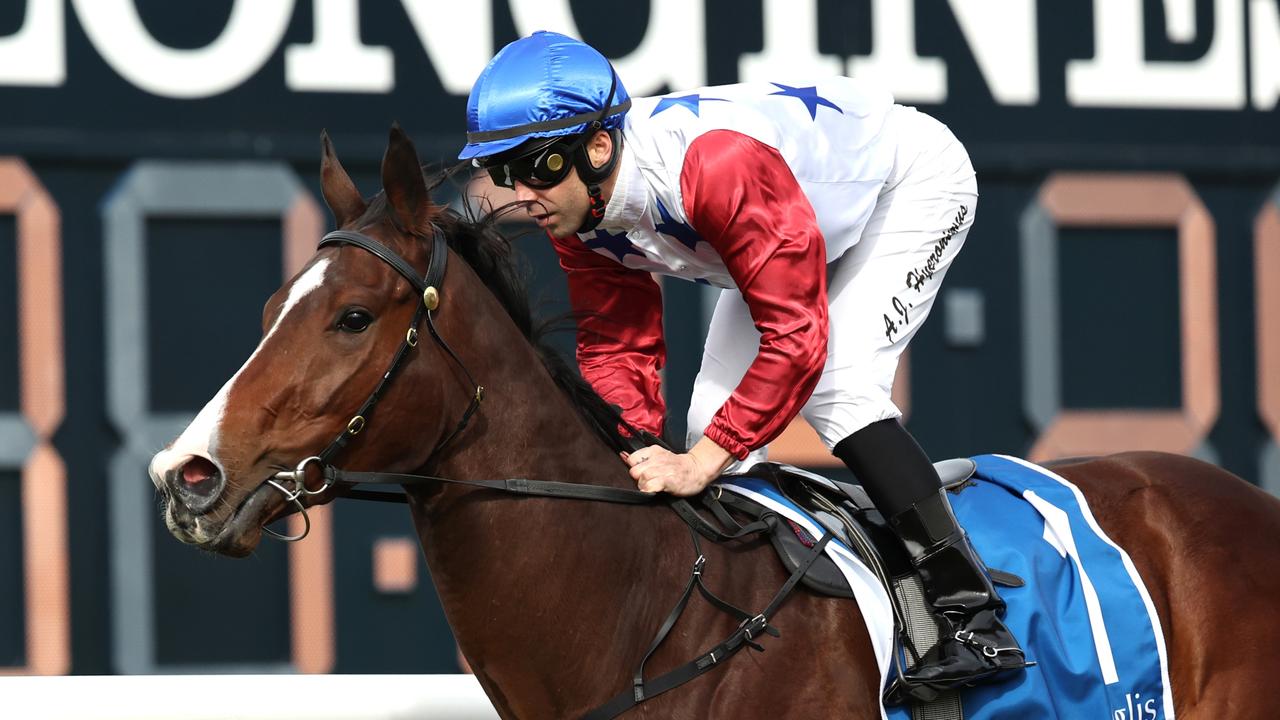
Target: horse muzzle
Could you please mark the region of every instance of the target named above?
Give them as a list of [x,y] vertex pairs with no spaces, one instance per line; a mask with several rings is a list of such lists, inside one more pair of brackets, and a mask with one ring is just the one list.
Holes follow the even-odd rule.
[[165,474],[164,482],[171,489],[173,496],[195,515],[202,515],[209,511],[219,500],[226,485],[225,474],[212,460],[199,456],[194,456],[177,466],[170,468]]

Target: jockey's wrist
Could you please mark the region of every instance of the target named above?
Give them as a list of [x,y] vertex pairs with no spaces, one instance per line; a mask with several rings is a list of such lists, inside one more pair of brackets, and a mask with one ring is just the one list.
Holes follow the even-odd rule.
[[708,482],[715,480],[732,461],[733,457],[731,453],[710,439],[704,436],[688,450],[688,454],[692,456]]

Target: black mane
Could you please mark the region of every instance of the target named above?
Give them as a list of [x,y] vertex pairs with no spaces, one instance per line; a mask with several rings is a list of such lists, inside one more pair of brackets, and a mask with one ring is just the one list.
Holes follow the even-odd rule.
[[[584,421],[607,445],[616,450],[633,450],[632,441],[621,434],[618,428],[626,425],[617,408],[606,403],[564,358],[545,342],[544,337],[558,325],[558,318],[535,324],[528,297],[528,269],[518,261],[509,239],[496,227],[510,206],[479,214],[468,205],[462,214],[447,210],[436,217],[436,223],[444,233],[449,247],[465,261],[495,296],[525,337],[534,347],[545,368],[556,384],[567,396]],[[370,201],[363,219],[390,216],[385,193],[381,192]],[[451,175],[449,170],[426,177],[429,190],[434,191]]]

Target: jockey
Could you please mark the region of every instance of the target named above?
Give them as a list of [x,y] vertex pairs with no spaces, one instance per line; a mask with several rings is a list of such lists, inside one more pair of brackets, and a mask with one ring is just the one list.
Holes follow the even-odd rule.
[[800,413],[834,454],[849,467],[898,535],[923,579],[926,596],[944,620],[944,640],[906,673],[906,680],[940,691],[1025,666],[1022,649],[1001,620],[1004,604],[955,518],[930,460],[902,425],[890,393],[899,357],[932,309],[941,282],[972,226],[977,196],[975,174],[965,150],[944,125],[862,82],[840,76],[798,84],[749,83],[632,99],[605,57],[578,39],[539,31],[504,47],[482,72],[471,91],[467,109],[468,141],[458,157],[487,169],[496,184],[512,188],[550,238],[567,275],[572,308],[580,314],[576,353],[583,376],[635,426],[659,434],[666,414],[658,374],[665,361],[661,294],[652,272],[720,287],[688,416],[689,451],[677,454],[653,445],[624,457],[640,490],[696,495],[724,471],[742,469],[765,458],[766,446]]

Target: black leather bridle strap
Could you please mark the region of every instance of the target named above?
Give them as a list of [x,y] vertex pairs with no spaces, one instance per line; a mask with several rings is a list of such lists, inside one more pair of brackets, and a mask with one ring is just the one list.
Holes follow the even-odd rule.
[[467,408],[454,428],[450,433],[437,443],[431,454],[432,457],[457,437],[465,428],[474,414],[479,408],[484,396],[484,387],[479,384],[470,373],[466,366],[439,334],[435,326],[430,311],[427,315],[429,331],[440,347],[450,356],[466,377],[470,386],[476,388]]
[[[453,430],[439,442],[432,452],[432,456],[460,434],[478,409],[483,396],[483,387],[476,383],[466,366],[440,335],[434,324],[433,311],[439,301],[439,290],[447,268],[448,248],[442,232],[433,224],[431,242],[432,246],[426,274],[420,278],[416,270],[396,252],[378,240],[362,233],[346,230],[335,230],[325,235],[318,244],[319,248],[334,245],[353,245],[369,252],[388,264],[409,282],[421,297],[411,323],[404,338],[377,386],[337,437],[317,456],[325,467],[367,425],[374,408],[393,379],[411,350],[418,342],[417,328],[425,315],[428,329],[434,339],[463,372],[475,391],[467,408]],[[345,496],[369,498],[372,494],[347,492]]]
[[406,334],[388,367],[378,384],[347,425],[339,434],[318,456],[326,466],[350,441],[364,429],[372,415],[373,410],[385,391],[397,374],[411,348],[417,345],[416,327],[425,311],[420,302]]
[[[336,230],[324,235],[318,246],[349,244],[363,249],[375,255],[391,266],[411,283],[420,295],[427,287],[434,286],[438,287],[443,278],[445,261],[448,252],[438,252],[443,244],[440,232],[435,229],[431,257],[431,264],[425,277],[419,277],[416,270],[398,254],[376,239],[358,232],[343,230]],[[440,267],[433,275],[433,271],[438,259]]]
[[[423,297],[423,301],[411,327],[416,328],[424,309],[429,332],[437,343],[463,372],[474,392],[467,408],[451,432],[440,441],[432,451],[433,456],[460,434],[465,428],[483,400],[484,388],[478,383],[461,360],[439,333],[434,323],[433,306],[426,293],[433,289],[438,294],[447,266],[447,245],[439,228],[433,225],[433,246],[426,275],[421,279],[417,278],[415,270],[399,255],[371,237],[351,231],[335,231],[327,234],[319,245],[343,243],[353,244],[372,253],[389,264],[408,280]],[[392,366],[402,359],[398,354]],[[390,376],[390,372],[384,378],[384,385]],[[407,352],[407,347],[402,346],[401,351]]]

